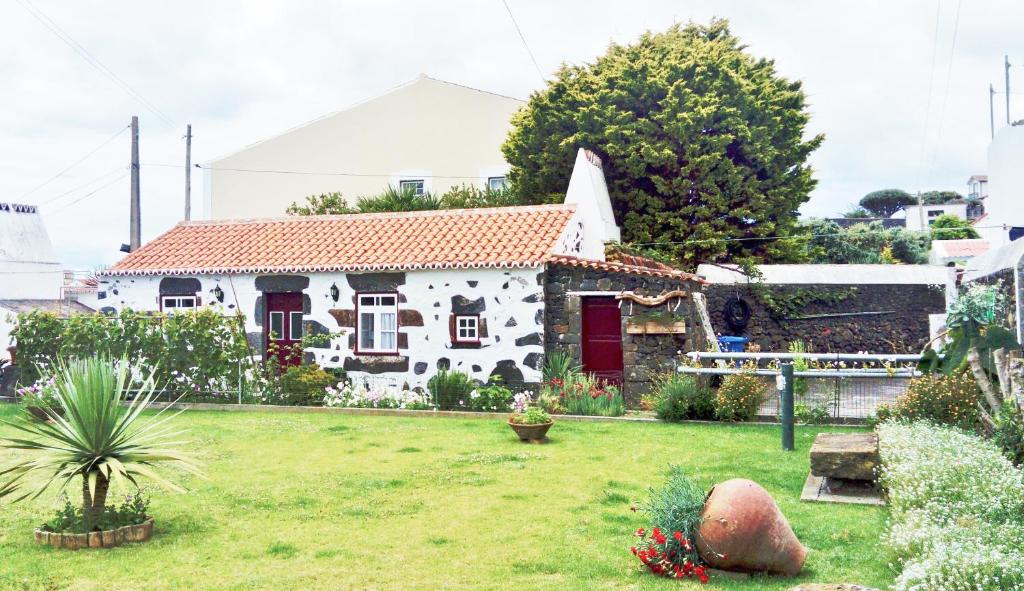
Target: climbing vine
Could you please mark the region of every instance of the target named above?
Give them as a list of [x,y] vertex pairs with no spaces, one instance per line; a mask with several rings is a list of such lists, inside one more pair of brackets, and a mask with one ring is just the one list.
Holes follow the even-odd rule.
[[778,291],[773,292],[768,286],[760,283],[752,283],[751,286],[758,297],[767,309],[771,317],[777,320],[800,315],[808,308],[815,305],[822,305],[833,306],[849,300],[858,293],[858,287],[841,287],[825,289],[819,288],[796,288],[782,293]]

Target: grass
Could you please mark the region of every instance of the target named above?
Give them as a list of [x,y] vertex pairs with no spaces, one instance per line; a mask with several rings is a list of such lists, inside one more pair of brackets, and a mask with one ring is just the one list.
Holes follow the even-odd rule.
[[[277,413],[188,411],[179,418],[210,479],[187,478],[188,495],[152,491],[156,531],[152,542],[109,550],[62,551],[35,545],[30,531],[54,508],[55,498],[0,507],[0,589],[151,590],[182,589],[679,589],[788,589],[800,582],[850,582],[883,588],[893,581],[878,541],[886,513],[879,508],[801,503],[797,500],[808,469],[808,448],[819,428],[798,426],[796,453],[780,452],[778,428],[768,426],[626,423],[556,423],[548,445],[522,445],[502,421]],[[705,485],[735,477],[753,478],[772,493],[803,543],[811,549],[803,576],[796,580],[762,576],[746,582],[713,579],[707,587],[644,575],[628,550],[633,529],[647,525],[629,504],[646,498],[646,487],[660,484],[669,463],[682,464]],[[0,404],[0,417],[11,417],[17,408]],[[0,425],[0,435],[13,431]]]

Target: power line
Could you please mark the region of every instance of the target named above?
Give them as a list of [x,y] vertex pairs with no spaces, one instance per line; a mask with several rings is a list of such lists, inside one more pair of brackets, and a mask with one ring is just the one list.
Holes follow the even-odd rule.
[[536,70],[542,81],[546,83],[546,79],[517,22],[506,0],[501,0],[523,45],[527,52]]
[[122,180],[129,175],[125,173],[100,187],[76,199],[53,211],[46,214],[47,215],[55,214],[63,211],[86,199],[111,186]]
[[936,9],[935,22],[933,34],[933,41],[931,63],[929,71],[929,78],[928,89],[925,107],[925,117],[922,134],[919,169],[918,172],[918,186],[921,186],[923,179],[923,174],[927,156],[928,130],[930,123],[930,119],[933,89],[934,87],[934,74],[938,50],[938,40],[940,28],[941,16],[941,0],[936,0]]
[[118,137],[130,126],[126,125],[109,138],[77,160],[47,180],[19,197],[19,201],[30,195],[63,175],[90,157]]
[[90,180],[62,193],[54,196],[44,201],[40,201],[38,205],[46,205],[55,202],[68,195],[76,192],[96,182],[109,176],[115,172],[125,170],[125,166],[122,165],[108,171]]
[[102,63],[65,31],[54,21],[28,0],[17,0],[32,16],[77,53],[94,68],[117,85],[124,91],[139,102],[160,119],[169,127],[174,127],[174,121]]
[[931,162],[929,169],[929,174],[934,168],[942,135],[947,104],[949,96],[949,92],[953,63],[957,42],[962,0],[957,0],[956,10],[954,20],[951,44],[947,66],[945,86],[939,116],[937,134],[933,148]]

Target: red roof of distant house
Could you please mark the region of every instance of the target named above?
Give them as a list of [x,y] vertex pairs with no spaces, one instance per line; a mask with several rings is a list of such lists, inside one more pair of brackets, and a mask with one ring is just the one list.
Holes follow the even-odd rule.
[[932,248],[937,250],[943,258],[960,257],[972,257],[982,255],[990,250],[990,245],[988,241],[984,239],[960,239],[958,240],[934,240],[932,243]]
[[556,246],[574,212],[574,207],[560,204],[501,208],[277,218],[271,219],[183,222],[124,258],[102,275],[151,275],[391,270],[432,268],[525,267],[544,263]]

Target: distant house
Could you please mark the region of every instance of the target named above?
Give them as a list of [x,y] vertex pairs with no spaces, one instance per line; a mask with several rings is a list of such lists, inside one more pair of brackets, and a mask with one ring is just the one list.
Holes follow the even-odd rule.
[[812,351],[827,352],[917,353],[930,338],[933,317],[944,315],[948,303],[955,296],[955,272],[951,268],[927,265],[862,264],[840,265],[759,265],[760,278],[747,277],[738,267],[702,264],[696,272],[707,281],[704,287],[713,328],[717,333],[746,337],[766,351],[785,351],[794,341],[803,341]]
[[389,185],[421,192],[443,193],[451,187],[462,185],[497,188],[503,186],[509,168],[499,149],[509,130],[511,115],[526,103],[521,100],[423,76],[384,94],[304,124],[204,164],[205,218],[214,219],[281,216],[292,202],[302,202],[306,196],[339,191],[352,203],[359,196],[377,194]]
[[[66,274],[56,256],[41,216],[35,206],[6,203],[0,203],[0,359],[9,358],[8,348],[11,344],[11,333],[17,314],[34,310],[44,310],[63,315],[92,310],[77,301],[81,295],[88,292],[87,286],[78,282]],[[72,283],[76,283],[75,291],[66,288]]]
[[929,264],[947,266],[962,266],[975,257],[982,255],[990,250],[990,243],[984,239],[957,239],[955,240],[932,240],[929,255]]
[[968,219],[967,214],[968,206],[967,202],[962,200],[948,203],[931,205],[912,205],[904,207],[905,215],[905,226],[908,231],[926,231],[937,218],[943,215],[952,215],[964,220]]
[[[330,345],[306,350],[321,366],[345,368],[353,378],[384,379],[421,387],[440,369],[458,370],[483,381],[496,374],[510,384],[539,383],[546,353],[564,350],[587,371],[624,386],[627,398],[634,402],[660,372],[673,367],[677,353],[704,341],[688,296],[700,287],[698,277],[640,257],[605,260],[605,243],[619,239],[598,158],[580,149],[564,204],[484,209],[302,217],[181,223],[100,274],[100,302],[110,311],[125,308],[170,312],[201,307],[246,315],[246,328],[258,352],[266,355],[272,344],[293,345],[309,334],[330,334]],[[679,321],[666,330],[649,330],[644,315],[656,313]]]

